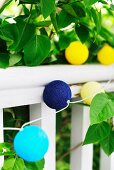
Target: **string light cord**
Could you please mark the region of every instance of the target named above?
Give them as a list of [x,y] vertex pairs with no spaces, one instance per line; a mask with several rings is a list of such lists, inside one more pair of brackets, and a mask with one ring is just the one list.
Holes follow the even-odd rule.
[[[42,120],[42,119],[48,118],[49,116],[44,116],[26,123],[27,123],[23,124],[21,128],[24,128],[26,126],[30,124],[37,122],[38,121]],[[69,105],[69,102],[68,102],[67,106],[60,110],[55,113],[56,114],[66,109],[66,108],[68,108]],[[51,116],[51,115],[50,115]]]
[[[80,100],[74,101],[72,101],[68,100],[67,102],[67,106],[63,108],[60,110],[56,111],[56,113],[54,114],[56,114],[66,109],[66,107],[67,109],[70,103],[73,104],[75,104],[80,103],[93,96],[103,88],[104,90],[108,88],[109,85],[113,79],[112,78],[103,86],[101,86],[103,87],[93,93],[92,95],[88,96],[85,98]],[[34,120],[28,122],[23,124],[21,128],[16,128],[8,127],[4,127],[3,130],[14,130],[19,131],[23,129],[24,127],[28,125],[39,121],[49,117],[49,114],[48,116],[44,116]]]
[[13,128],[9,127],[4,127],[3,130],[14,130],[18,131],[22,128],[15,128],[11,127]]
[[100,89],[95,91],[90,95],[83,99],[75,101],[70,101],[71,104],[75,104],[85,101],[87,99],[91,98],[93,96],[102,89],[106,90],[113,79],[111,78],[104,86],[103,85],[101,89],[100,87]]
[[[39,121],[49,117],[49,114],[48,116],[44,116],[31,121],[24,123],[21,128],[14,128],[8,127],[4,127],[3,130],[13,130],[18,131],[22,129],[26,126],[28,125]],[[70,102],[68,100],[68,102],[67,106],[60,110],[55,113],[56,114],[66,109],[67,108],[68,108]],[[51,115],[50,114],[50,116],[51,116]]]

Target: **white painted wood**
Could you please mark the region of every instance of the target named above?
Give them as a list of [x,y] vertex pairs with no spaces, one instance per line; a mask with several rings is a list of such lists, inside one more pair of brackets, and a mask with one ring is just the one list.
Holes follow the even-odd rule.
[[[74,104],[76,105],[72,105],[72,111],[71,128],[72,126],[71,133],[71,148],[72,148],[77,145],[83,141],[87,130],[89,125],[89,107],[84,106]],[[70,169],[73,170],[92,170],[93,156],[93,145],[88,145],[84,146],[77,147],[79,148],[75,150],[71,153],[71,165]]]
[[56,65],[32,67],[13,67],[6,69],[0,69],[0,89],[21,88],[32,87],[37,87],[43,85],[43,86],[53,80],[60,79],[58,80],[62,80],[68,83],[69,84],[80,83],[90,81],[92,80],[101,81],[107,80],[113,77],[114,79],[114,65],[109,66],[99,65],[101,64],[97,65],[82,65],[78,66],[72,65]]
[[[34,104],[30,105],[30,110],[29,108],[30,114],[30,121],[34,120],[41,117],[42,116],[41,113],[41,103],[37,103],[39,104]],[[37,121],[37,122],[31,124],[41,126],[41,121]]]
[[23,88],[18,89],[2,90],[0,90],[0,108],[14,107],[17,106],[24,105],[28,105],[32,104],[39,103],[42,101],[42,96],[44,88],[45,87],[39,87],[35,88],[25,88],[21,89]]
[[[101,83],[101,85],[105,90],[109,92],[114,91],[114,82],[112,82],[108,83],[108,81],[104,83]],[[77,85],[79,84],[75,85],[71,85],[70,87],[72,92],[72,97],[75,97],[77,93],[78,94],[79,94],[81,89],[81,85]]]
[[[4,137],[3,124],[3,109],[0,109],[0,143],[3,143],[4,141]],[[0,156],[0,170],[2,168],[4,160],[4,157],[2,156]]]
[[110,156],[109,157],[105,154],[103,150],[101,150],[101,154],[100,165],[100,170],[114,170],[114,153]]
[[[8,89],[4,90],[0,90],[0,108],[15,107],[15,106],[26,105],[34,104],[42,102],[42,96],[44,88],[43,86],[30,88]],[[76,85],[72,85],[71,88],[72,93],[72,97],[73,97],[77,96],[75,95],[81,92],[80,91],[81,86]],[[108,85],[107,91],[114,91],[114,84],[112,81],[112,83]],[[107,83],[101,83],[103,86]]]
[[44,119],[39,122],[35,123],[33,123],[42,127],[42,128],[47,134],[49,138],[49,143],[50,143],[48,152],[46,153],[45,158],[45,166],[44,170],[56,170],[56,162],[55,164],[56,160],[56,117],[55,110],[51,109],[48,107],[43,103],[39,104],[31,105],[30,108],[30,120],[33,120],[37,118],[42,117],[48,116],[48,117]]
[[[2,121],[3,112],[2,108],[13,107],[23,105],[31,105],[30,110],[30,119],[32,120],[39,117],[49,115],[48,118],[36,123],[36,124],[41,126],[45,130],[49,137],[50,141],[50,146],[49,150],[46,155],[46,163],[45,170],[55,170],[55,154],[56,156],[55,147],[55,122],[56,120],[55,111],[47,107],[42,101],[42,95],[44,88],[45,84],[49,83],[51,81],[59,79],[64,81],[71,85],[76,83],[76,86],[71,86],[72,96],[80,92],[80,86],[78,86],[78,83],[83,83],[89,81],[106,81],[112,78],[114,79],[114,65],[110,66],[96,65],[83,65],[79,66],[69,65],[53,65],[51,66],[25,67],[14,67],[6,69],[0,69],[0,106],[1,110],[0,121],[0,127],[4,126],[3,125],[3,119]],[[84,138],[87,129],[89,124],[89,114],[88,107],[84,107],[77,105],[73,105],[72,118],[72,128],[71,143],[71,147],[73,147],[81,142]],[[71,170],[92,170],[92,144],[87,146],[83,146],[72,152],[71,157]],[[107,164],[109,163],[112,168],[108,170],[114,169],[113,165],[113,155],[109,160]],[[111,83],[108,87],[108,91],[114,91],[114,83]],[[0,142],[4,141],[3,140],[3,132],[1,127],[0,130]],[[2,157],[0,163],[2,163],[3,159]],[[103,157],[101,161],[102,163],[104,158]],[[41,102],[43,104],[37,104]],[[106,170],[102,168],[101,166],[102,170]],[[103,163],[100,164],[103,166]]]

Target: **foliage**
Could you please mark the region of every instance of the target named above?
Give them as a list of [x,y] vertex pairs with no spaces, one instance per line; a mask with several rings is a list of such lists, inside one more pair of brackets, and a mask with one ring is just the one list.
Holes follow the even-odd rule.
[[94,98],[90,107],[90,116],[91,124],[87,132],[84,142],[84,144],[97,143],[99,143],[102,148],[107,155],[110,155],[113,151],[114,153],[114,136],[113,125],[113,121],[112,119],[114,115],[114,93],[100,93],[102,94],[97,94]]
[[[112,25],[109,30],[108,27],[104,21],[105,16],[110,16],[110,22],[112,23],[114,13],[113,10],[113,5],[111,1],[106,2],[105,0],[64,0],[66,1],[58,0],[48,0],[49,2],[45,0],[18,0],[20,1],[7,0],[3,5],[0,10],[1,17],[0,18],[0,48],[0,63],[0,67],[5,68],[9,66],[18,65],[36,66],[42,64],[48,64],[67,63],[64,57],[64,52],[65,48],[69,45],[69,43],[75,40],[79,40],[87,44],[90,54],[89,58],[87,62],[98,62],[96,58],[97,51],[101,48],[104,43],[108,43],[114,47],[114,40],[113,29]],[[15,7],[16,11],[13,10]],[[105,12],[104,14],[103,9]]]
[[32,163],[24,162],[25,161],[20,158],[14,157],[10,157],[7,159],[5,159],[4,164],[2,170],[16,170],[20,169],[25,170],[31,170],[31,168],[35,170],[43,170],[44,168],[44,160],[42,160],[39,162]]
[[[6,68],[12,66],[26,65],[27,66],[36,66],[42,64],[56,64],[61,63],[66,64],[67,62],[64,56],[64,51],[67,47],[72,41],[79,40],[87,45],[89,49],[90,54],[87,63],[94,63],[98,62],[96,57],[97,53],[104,43],[107,43],[114,47],[114,36],[113,32],[114,12],[114,6],[111,0],[108,1],[104,0],[18,0],[20,1],[6,0],[0,10],[0,68]],[[114,93],[107,93],[105,94],[99,94],[94,98],[92,103],[90,107],[90,116],[91,124],[89,128],[85,139],[84,144],[95,143],[99,143],[107,155],[110,155],[114,150],[114,133],[113,129],[112,118],[114,115]],[[24,162],[20,157],[19,159],[13,150],[12,142],[16,132],[7,131],[5,134],[5,139],[8,143],[4,143],[0,144],[0,155],[5,155],[6,158],[2,170],[12,169],[15,170],[19,169],[30,170],[31,168],[36,169],[42,170],[44,165],[44,160],[41,160],[41,162],[31,163]],[[6,109],[5,112],[5,121],[4,126],[10,126],[20,127],[24,122],[28,120],[28,114],[21,114],[29,111],[25,106],[23,111],[22,109],[20,112],[20,108]],[[69,157],[64,158],[64,163],[60,160],[59,159],[60,155],[58,153],[57,156],[58,160],[57,169],[62,170],[64,164],[64,170],[69,168],[68,161]],[[60,154],[64,153],[66,149],[64,146],[69,147],[69,141],[65,146],[62,142],[58,147]],[[70,125],[68,124],[66,128],[61,133],[68,131],[70,131]],[[61,138],[60,133],[57,137],[57,142]],[[110,25],[106,23],[107,17],[110,21]],[[12,7],[16,7],[16,11],[15,11]],[[70,136],[68,132],[68,135],[65,139]],[[63,119],[59,119],[59,123]]]

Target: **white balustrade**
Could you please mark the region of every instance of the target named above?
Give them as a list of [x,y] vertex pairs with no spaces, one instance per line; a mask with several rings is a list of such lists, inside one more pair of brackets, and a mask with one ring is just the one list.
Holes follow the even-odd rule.
[[[71,128],[71,148],[76,147],[74,146],[78,145],[83,142],[85,135],[89,126],[89,107],[75,104],[72,107],[72,111]],[[92,145],[88,145],[82,146],[82,145],[77,148],[77,149],[72,152],[71,153],[71,170],[92,170],[93,154],[93,147]]]
[[[80,86],[77,84],[89,81],[107,81],[112,78],[114,79],[114,66],[92,65],[83,65],[79,66],[67,65],[55,65],[53,66],[49,66],[27,67],[14,67],[6,69],[0,69],[0,142],[3,142],[3,108],[13,107],[17,106],[30,105],[30,121],[43,116],[49,116],[34,124],[41,126],[45,130],[49,137],[50,142],[50,146],[48,151],[45,157],[46,163],[44,170],[55,170],[56,162],[56,119],[55,110],[49,108],[43,103],[42,96],[43,91],[46,84],[54,80],[62,80],[71,85],[72,95],[76,94],[80,92]],[[71,148],[77,145],[83,141],[86,131],[89,125],[89,107],[73,104],[72,105],[72,117],[71,122],[72,126],[71,133]],[[86,146],[81,146],[77,149],[71,152],[71,166],[70,170],[92,170],[93,156],[93,145],[88,145]],[[101,159],[100,170],[114,170],[114,155],[108,158],[105,154],[101,152]],[[114,83],[112,83],[107,87],[108,91],[114,91]],[[3,157],[0,157],[0,167],[3,163]]]
[[44,170],[51,170],[51,169],[55,170],[56,168],[55,161],[56,163],[56,137],[55,139],[56,133],[56,117],[55,110],[51,109],[48,107],[42,102],[43,103],[32,105],[30,107],[30,120],[34,120],[41,117],[47,117],[43,119],[42,120],[35,123],[34,124],[42,127],[42,128],[47,134],[49,138],[49,148],[47,153],[45,157],[45,166]]

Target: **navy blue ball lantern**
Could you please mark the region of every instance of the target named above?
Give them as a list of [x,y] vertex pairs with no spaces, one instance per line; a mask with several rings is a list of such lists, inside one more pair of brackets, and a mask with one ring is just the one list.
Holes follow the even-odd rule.
[[43,93],[43,99],[47,106],[53,109],[59,110],[66,107],[67,105],[67,101],[71,99],[71,90],[69,86],[69,85],[64,82],[59,80],[54,80],[56,81],[53,81],[46,85]]

